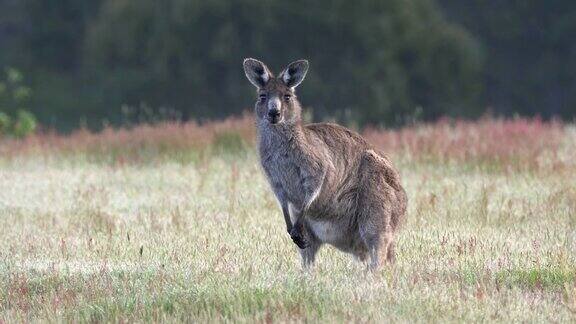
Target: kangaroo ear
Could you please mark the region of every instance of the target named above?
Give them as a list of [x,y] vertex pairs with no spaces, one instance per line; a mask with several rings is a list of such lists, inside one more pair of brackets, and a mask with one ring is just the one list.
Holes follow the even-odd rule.
[[279,77],[288,87],[293,88],[297,87],[304,79],[308,70],[309,64],[307,60],[299,60],[289,64],[285,69],[279,76]]
[[271,78],[272,74],[263,62],[250,58],[246,58],[243,63],[244,70],[247,78],[255,87],[259,88],[263,88]]

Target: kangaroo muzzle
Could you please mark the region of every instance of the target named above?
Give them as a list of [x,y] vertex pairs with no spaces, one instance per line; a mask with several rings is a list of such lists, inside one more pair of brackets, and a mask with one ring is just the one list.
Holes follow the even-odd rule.
[[281,102],[279,98],[277,97],[271,97],[268,103],[268,112],[267,112],[270,123],[274,124],[278,123],[281,119]]

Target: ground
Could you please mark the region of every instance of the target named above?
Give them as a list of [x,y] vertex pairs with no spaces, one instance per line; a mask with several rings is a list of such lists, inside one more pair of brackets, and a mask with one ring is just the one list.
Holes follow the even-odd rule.
[[[372,274],[350,256],[329,247],[321,249],[314,270],[302,271],[297,250],[285,230],[281,213],[260,171],[255,151],[248,144],[245,150],[231,154],[216,153],[186,162],[172,157],[144,163],[108,163],[79,154],[26,152],[0,161],[0,322],[41,321],[223,321],[254,322],[319,321],[478,322],[567,322],[576,320],[576,174],[569,165],[564,168],[497,169],[471,164],[468,159],[446,164],[405,154],[393,154],[409,198],[408,218],[398,236],[396,263]],[[563,130],[563,137],[575,142],[574,130]]]

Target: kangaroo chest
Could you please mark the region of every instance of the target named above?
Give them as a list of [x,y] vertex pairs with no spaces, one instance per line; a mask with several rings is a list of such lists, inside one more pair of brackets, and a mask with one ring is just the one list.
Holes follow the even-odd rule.
[[306,172],[306,165],[302,165],[302,163],[295,155],[299,153],[285,149],[261,150],[261,164],[272,187],[279,199],[286,199],[291,202],[295,203],[299,203],[304,200],[304,175]]
[[304,203],[305,197],[305,181],[310,178],[313,173],[311,161],[305,157],[306,155],[298,141],[292,133],[282,133],[272,129],[260,129],[259,144],[259,149],[261,164],[270,183],[278,199],[298,205]]

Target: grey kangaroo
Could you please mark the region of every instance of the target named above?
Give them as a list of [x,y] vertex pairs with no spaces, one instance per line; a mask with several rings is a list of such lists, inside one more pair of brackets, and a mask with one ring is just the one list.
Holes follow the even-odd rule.
[[295,88],[304,80],[309,66],[308,61],[301,60],[291,63],[276,77],[263,62],[249,58],[244,60],[244,70],[248,79],[257,89],[257,100],[255,108],[257,118],[258,149],[262,166],[282,210],[288,233],[299,248],[304,268],[311,266],[321,245],[327,243],[364,261],[369,257],[369,269],[376,270],[382,261],[395,262],[395,234],[406,212],[407,198],[397,172],[386,155],[371,146],[358,134],[344,127],[329,123],[302,124],[300,104],[295,93]]

